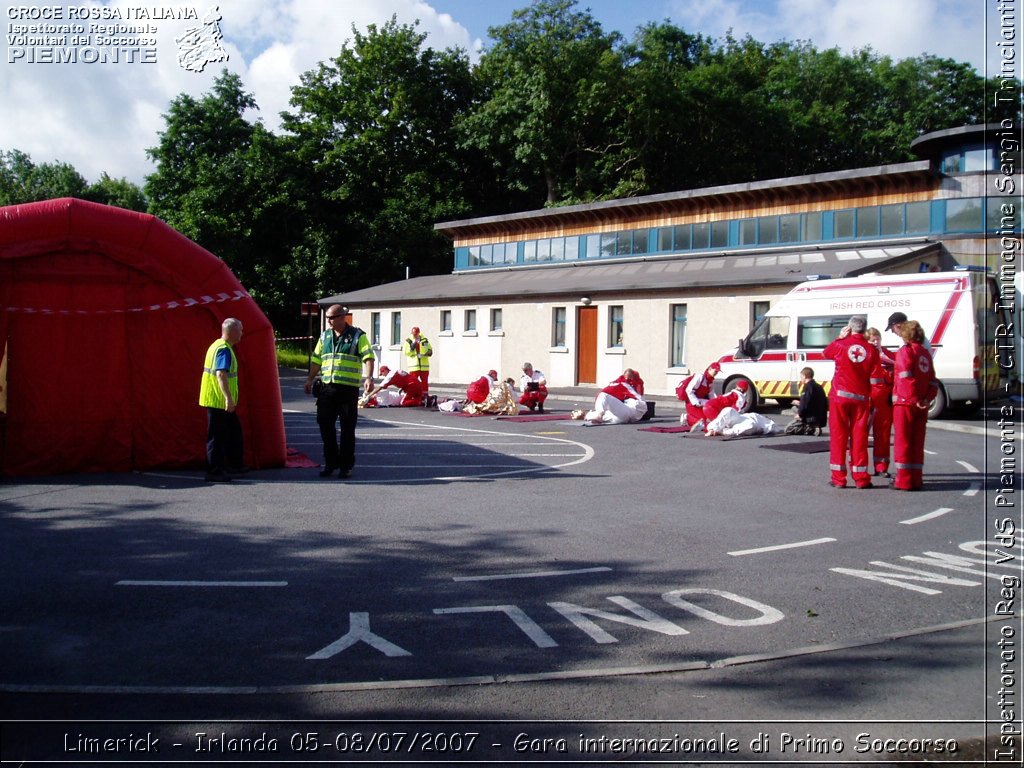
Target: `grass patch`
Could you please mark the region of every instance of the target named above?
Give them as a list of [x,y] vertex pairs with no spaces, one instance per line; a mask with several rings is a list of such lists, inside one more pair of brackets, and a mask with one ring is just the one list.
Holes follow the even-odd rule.
[[308,370],[309,358],[307,347],[304,342],[277,342],[277,357],[278,365],[284,367],[303,370]]

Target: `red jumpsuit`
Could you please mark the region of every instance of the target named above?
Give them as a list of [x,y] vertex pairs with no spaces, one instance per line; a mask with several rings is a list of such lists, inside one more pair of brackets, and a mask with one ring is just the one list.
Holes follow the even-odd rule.
[[417,407],[422,406],[424,401],[424,389],[419,377],[415,374],[399,371],[391,371],[381,383],[380,388],[385,389],[390,386],[394,386],[403,392],[403,398],[400,405],[404,407],[410,406]]
[[741,410],[745,402],[745,391],[738,388],[722,396],[709,400],[703,408],[703,418],[709,423],[715,419],[725,408],[730,407]]
[[890,462],[893,415],[892,399],[893,391],[893,360],[880,352],[880,363],[879,382],[872,387],[871,396],[872,415],[871,420],[871,433],[873,444],[872,457],[875,473],[884,474],[888,472]]
[[847,450],[851,456],[850,472],[858,489],[871,487],[871,468],[869,464],[868,441],[870,427],[872,380],[880,377],[878,351],[866,339],[862,333],[851,333],[844,338],[838,338],[825,348],[823,356],[836,362],[829,401],[830,456],[831,482],[835,487],[847,487]]
[[715,396],[712,390],[712,384],[718,369],[709,368],[699,375],[693,374],[683,380],[677,388],[677,396],[686,404],[687,418],[687,424],[691,427],[704,419],[703,407]]
[[[523,393],[519,399],[519,403],[527,407],[532,411],[537,407],[543,413],[543,405],[548,395],[548,391],[546,385],[546,379],[541,371],[534,369],[531,375],[522,374],[520,382]],[[528,383],[538,383],[538,389],[528,389]]]
[[631,387],[638,394],[642,396],[644,393],[644,382],[638,375],[632,379],[628,379],[623,375],[620,376],[603,389],[602,391],[624,402],[634,396],[625,385]]
[[467,392],[467,399],[471,402],[479,404],[483,403],[486,399],[495,381],[486,375],[474,381],[469,386]]
[[894,411],[895,439],[894,453],[896,473],[894,487],[900,490],[920,490],[923,486],[924,446],[927,421],[927,406],[934,398],[938,391],[932,356],[922,344],[911,342],[903,346],[896,354],[894,393],[895,397]]

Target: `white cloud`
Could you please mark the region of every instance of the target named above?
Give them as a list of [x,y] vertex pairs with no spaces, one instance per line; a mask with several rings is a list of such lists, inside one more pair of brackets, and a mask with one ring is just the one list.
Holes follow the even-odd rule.
[[984,4],[966,3],[961,0],[777,0],[773,2],[750,3],[743,0],[672,0],[672,15],[676,22],[685,28],[721,38],[730,28],[738,39],[748,35],[762,42],[809,40],[819,49],[837,47],[846,52],[870,47],[877,53],[900,59],[928,53],[971,63],[981,71],[986,53],[984,37]]
[[145,155],[146,148],[156,145],[171,100],[183,92],[196,97],[206,93],[223,67],[240,75],[246,89],[254,93],[264,123],[272,130],[279,125],[278,112],[287,109],[291,86],[298,84],[299,74],[336,55],[351,36],[352,25],[364,30],[368,24],[384,25],[394,14],[401,24],[421,19],[420,29],[429,35],[430,44],[439,48],[455,45],[470,50],[469,32],[449,16],[418,0],[351,0],[340,4],[321,0],[205,0],[201,3],[136,0],[75,0],[62,8],[67,22],[68,7],[118,8],[124,19],[96,23],[147,24],[129,17],[129,9],[158,8],[192,9],[201,21],[210,8],[218,5],[228,62],[209,64],[203,72],[189,72],[178,65],[176,36],[200,23],[194,20],[150,20],[157,28],[157,63],[55,64],[12,62],[6,40],[18,8],[55,7],[30,0],[1,0],[4,45],[0,49],[0,98],[4,114],[0,124],[0,150],[18,149],[29,154],[36,163],[62,161],[71,164],[90,182],[98,180],[103,172],[141,184],[153,167]]

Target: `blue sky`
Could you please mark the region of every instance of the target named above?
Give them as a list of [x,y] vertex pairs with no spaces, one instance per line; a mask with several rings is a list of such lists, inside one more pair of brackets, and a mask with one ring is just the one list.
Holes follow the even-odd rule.
[[[60,0],[0,0],[4,30],[0,47],[0,101],[5,107],[0,125],[0,150],[21,149],[38,162],[68,161],[91,182],[103,173],[141,183],[152,170],[144,149],[156,145],[170,101],[182,92],[197,96],[207,92],[223,65],[239,74],[260,107],[260,118],[273,130],[300,75],[338,53],[353,28],[385,23],[393,14],[404,24],[418,19],[430,45],[437,47],[459,46],[477,56],[490,27],[509,22],[515,9],[528,5],[527,0],[159,0],[73,0],[63,7]],[[748,34],[762,41],[809,39],[819,48],[837,47],[848,51],[868,47],[897,59],[929,53],[971,63],[980,71],[998,55],[995,24],[985,36],[985,13],[995,14],[997,0],[593,0],[584,2],[605,29],[632,37],[637,25],[667,19],[689,31],[720,38],[730,29],[738,38]],[[30,63],[13,57],[7,38],[17,9],[76,8],[117,9],[126,20],[139,7],[175,8],[202,18],[216,6],[227,62],[188,72],[177,62],[178,39],[194,21],[154,21],[156,60],[149,63]],[[1019,45],[1019,17],[1015,43]]]

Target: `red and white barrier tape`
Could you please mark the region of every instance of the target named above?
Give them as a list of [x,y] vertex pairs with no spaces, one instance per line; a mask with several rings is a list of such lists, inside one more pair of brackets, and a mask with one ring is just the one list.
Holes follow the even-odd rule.
[[297,336],[295,337],[276,337],[275,341],[279,342],[283,341],[302,340],[309,340],[319,338],[316,336]]
[[237,290],[231,293],[219,293],[214,296],[205,295],[198,298],[184,298],[142,307],[136,307],[125,309],[97,310],[37,308],[33,307],[0,307],[2,311],[15,313],[64,316],[109,315],[115,315],[185,308],[221,303],[238,301],[252,297],[244,290]]

